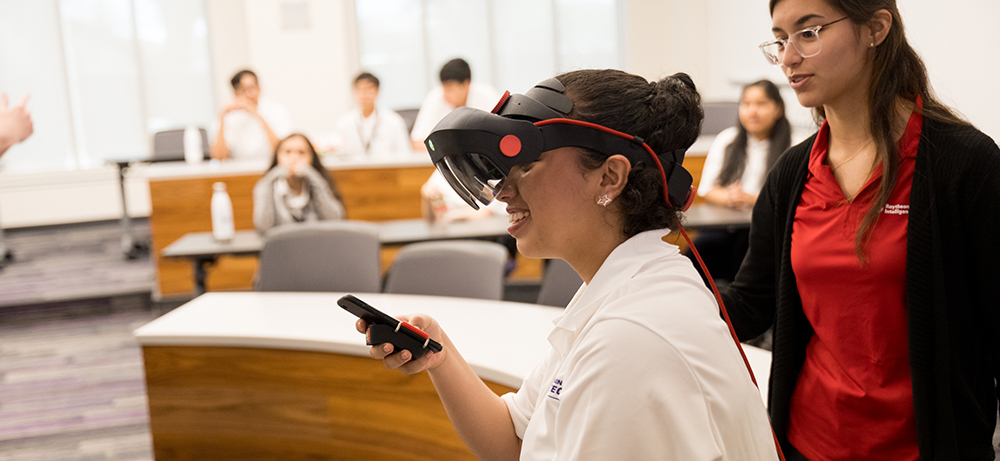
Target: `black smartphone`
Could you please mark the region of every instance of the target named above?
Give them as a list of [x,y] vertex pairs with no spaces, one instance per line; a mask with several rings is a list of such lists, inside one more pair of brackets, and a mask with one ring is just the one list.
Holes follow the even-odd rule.
[[428,351],[438,352],[442,351],[442,346],[421,330],[405,322],[400,321],[390,316],[352,295],[348,294],[338,299],[337,304],[347,311],[369,323],[368,340],[369,345],[387,342],[393,344],[396,350],[403,349],[409,350],[414,358],[418,358]]

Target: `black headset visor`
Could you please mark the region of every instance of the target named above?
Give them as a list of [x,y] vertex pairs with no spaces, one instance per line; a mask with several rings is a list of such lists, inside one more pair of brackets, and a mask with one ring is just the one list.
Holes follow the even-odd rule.
[[549,79],[536,86],[525,95],[505,94],[492,113],[467,107],[459,107],[443,118],[424,141],[434,165],[456,192],[474,209],[479,209],[479,204],[487,205],[495,199],[513,167],[535,161],[544,152],[564,147],[584,148],[609,156],[623,154],[634,167],[643,161],[648,165],[660,163],[664,169],[664,179],[669,178],[670,202],[676,206],[683,205],[690,192],[691,178],[683,168],[676,168],[683,161],[684,149],[663,153],[654,160],[654,155],[639,137],[632,136],[589,123],[563,118],[572,109],[572,102],[562,94],[562,85],[555,79]]

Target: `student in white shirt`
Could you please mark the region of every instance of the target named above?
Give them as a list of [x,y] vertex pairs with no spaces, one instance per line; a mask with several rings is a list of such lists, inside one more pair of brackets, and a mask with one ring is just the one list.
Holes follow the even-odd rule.
[[371,73],[365,72],[357,76],[354,82],[353,93],[358,106],[340,117],[334,127],[342,143],[335,152],[339,155],[404,155],[412,152],[411,145],[405,122],[396,112],[375,106],[380,84],[378,78]]
[[[457,432],[479,458],[494,460],[775,460],[777,455],[762,400],[753,384],[715,301],[690,262],[661,238],[679,225],[679,211],[664,199],[664,175],[652,160],[631,160],[622,155],[575,147],[563,147],[542,152],[537,160],[511,167],[494,196],[507,204],[518,249],[529,258],[563,258],[585,281],[548,338],[552,347],[526,377],[518,393],[497,396],[477,376],[436,321],[424,314],[400,317],[442,343],[444,350],[412,360],[408,351],[394,352],[391,344],[373,346],[369,353],[389,367],[412,373],[427,371]],[[581,70],[557,76],[561,93],[572,102],[568,112],[546,105],[560,117],[591,123],[642,139],[662,159],[690,146],[697,138],[703,114],[694,84],[686,74],[676,74],[653,83],[617,70]],[[521,143],[507,143],[503,155],[517,155]],[[367,325],[362,319],[356,326],[363,333]]]
[[241,70],[230,80],[234,90],[234,98],[220,114],[216,129],[216,139],[211,149],[212,158],[222,160],[231,158],[240,160],[265,159],[273,152],[280,140],[288,136],[291,131],[291,120],[288,111],[279,104],[260,97],[260,88],[256,74],[249,70]]
[[495,106],[501,95],[489,85],[473,83],[469,64],[461,58],[456,58],[446,63],[441,69],[439,75],[441,85],[433,89],[425,98],[419,110],[410,134],[413,149],[419,152],[426,150],[423,143],[436,124],[455,108],[464,106],[489,111]]
[[[737,125],[726,129],[717,135],[706,158],[699,187],[699,195],[705,198],[707,202],[720,206],[741,209],[752,208],[767,174],[778,158],[791,144],[791,126],[785,114],[785,106],[777,86],[768,80],[761,80],[745,86],[740,99]],[[693,242],[715,280],[733,281],[749,245],[749,229],[721,230],[701,230]]]
[[261,233],[279,225],[311,221],[341,219],[345,218],[343,199],[333,178],[322,164],[315,149],[307,137],[301,134],[293,134],[278,143],[269,171],[255,184],[253,191],[253,222],[256,230]]

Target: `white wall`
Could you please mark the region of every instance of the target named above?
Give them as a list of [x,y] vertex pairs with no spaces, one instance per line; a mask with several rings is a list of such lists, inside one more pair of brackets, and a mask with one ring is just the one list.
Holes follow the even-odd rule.
[[259,75],[262,96],[285,105],[292,114],[293,129],[314,137],[331,130],[337,118],[352,107],[351,84],[360,67],[357,51],[353,0],[252,0],[208,0],[207,5],[216,94],[216,107],[220,110],[233,97],[229,79],[240,69],[249,68]]

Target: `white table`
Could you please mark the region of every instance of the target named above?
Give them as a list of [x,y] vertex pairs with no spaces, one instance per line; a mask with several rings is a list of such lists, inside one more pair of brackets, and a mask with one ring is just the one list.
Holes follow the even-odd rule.
[[[284,459],[318,457],[333,452],[343,459],[399,459],[404,451],[409,459],[473,459],[451,428],[426,373],[410,376],[384,368],[379,361],[369,358],[363,337],[353,329],[356,318],[335,304],[341,293],[207,293],[135,331],[144,351],[154,449],[158,457],[208,459],[222,456],[249,459],[277,450],[275,457]],[[527,304],[455,298],[360,293],[355,295],[391,315],[420,312],[435,316],[478,375],[498,393],[514,390],[548,348],[547,335],[563,309]],[[771,353],[744,345],[765,396]]]

